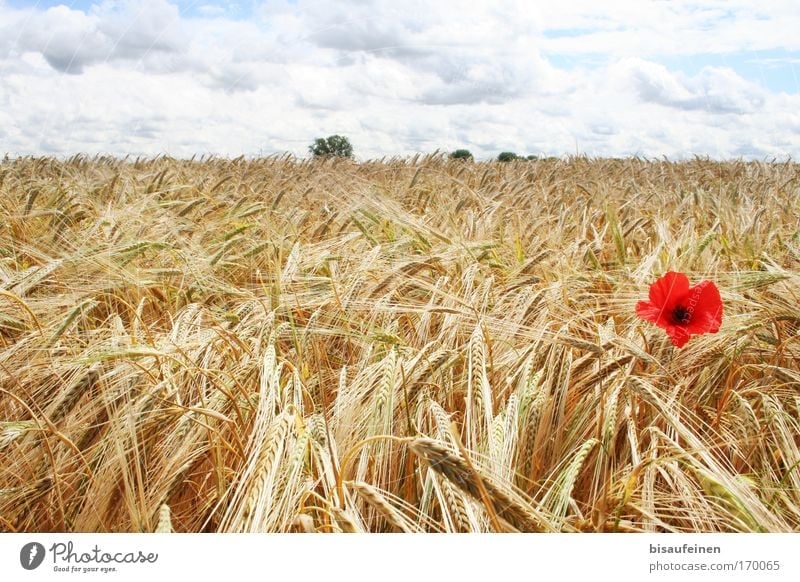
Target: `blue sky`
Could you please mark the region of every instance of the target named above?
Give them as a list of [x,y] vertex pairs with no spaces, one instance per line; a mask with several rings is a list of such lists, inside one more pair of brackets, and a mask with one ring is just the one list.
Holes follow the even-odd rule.
[[555,155],[580,153],[601,156],[798,158],[800,149],[800,3],[793,0],[618,1],[496,2],[355,0],[351,1],[288,0],[211,2],[202,0],[78,0],[0,1],[0,153],[70,155],[76,152],[190,156],[194,154],[251,155],[288,151],[303,156],[313,138],[338,132],[349,136],[361,158],[465,147],[484,158],[502,151]]
[[[800,93],[800,52],[781,49],[768,50],[739,51],[685,55],[659,55],[651,60],[662,65],[673,71],[679,71],[689,76],[694,76],[704,68],[712,67],[719,68],[730,68],[743,78],[759,85],[772,92],[780,92],[796,94]],[[569,70],[581,65],[597,66],[608,62],[608,57],[596,54],[581,56],[553,53],[547,55],[552,63],[562,68]]]
[[[225,14],[229,16],[244,17],[250,16],[259,3],[249,0],[223,2],[188,0],[171,1],[171,3],[179,8],[181,13],[190,16],[204,16],[202,8],[206,6],[218,9],[213,11],[219,14]],[[88,12],[95,6],[101,3],[95,0],[10,0],[5,3],[13,8],[22,9],[31,8],[43,10],[61,5],[77,10]]]
[[[248,0],[226,1],[221,2],[197,0],[178,0],[170,2],[177,7],[182,16],[193,18],[205,18],[222,17],[241,20],[253,18],[254,13],[265,3],[257,0]],[[88,12],[101,3],[96,0],[10,0],[5,3],[11,7],[19,9],[32,9],[43,10],[62,5],[78,11]],[[110,5],[115,2],[105,2]],[[124,3],[116,2],[119,5]]]
[[738,75],[771,91],[796,94],[800,93],[800,53],[778,49],[771,50],[740,52],[733,52],[721,54],[702,54],[678,57],[662,56],[657,61],[674,70],[679,70],[689,75],[695,75],[702,69],[706,67],[721,67],[733,69]]

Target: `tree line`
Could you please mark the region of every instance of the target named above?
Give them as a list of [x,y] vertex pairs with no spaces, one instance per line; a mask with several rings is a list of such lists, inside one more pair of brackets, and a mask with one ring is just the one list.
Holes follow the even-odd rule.
[[[353,158],[353,147],[348,138],[341,135],[335,134],[324,138],[316,138],[313,144],[309,148],[309,152],[315,157],[332,157]],[[534,155],[522,156],[510,151],[506,151],[498,154],[497,161],[504,162],[511,162],[517,160],[535,160],[539,158]],[[473,159],[472,153],[466,149],[457,149],[450,153],[451,159],[459,159],[468,161]]]

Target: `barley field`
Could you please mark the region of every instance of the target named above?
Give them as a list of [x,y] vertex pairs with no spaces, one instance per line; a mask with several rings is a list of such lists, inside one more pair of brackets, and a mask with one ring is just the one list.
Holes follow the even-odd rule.
[[[800,532],[800,165],[789,163],[574,158],[472,163],[432,155],[358,163],[341,159],[204,159],[23,158],[0,161],[0,530],[10,532],[509,532]],[[725,306],[722,328],[676,349],[662,330],[635,315],[652,282],[669,270],[717,283]]]

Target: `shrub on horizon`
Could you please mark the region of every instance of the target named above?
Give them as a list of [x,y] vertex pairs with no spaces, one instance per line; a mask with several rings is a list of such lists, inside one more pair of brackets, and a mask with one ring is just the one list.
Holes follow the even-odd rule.
[[317,138],[314,143],[309,148],[310,153],[315,157],[323,157],[334,156],[348,158],[353,157],[353,148],[347,137],[335,134],[325,138]]
[[512,152],[503,152],[498,155],[497,160],[501,162],[510,162],[520,158],[516,153]]

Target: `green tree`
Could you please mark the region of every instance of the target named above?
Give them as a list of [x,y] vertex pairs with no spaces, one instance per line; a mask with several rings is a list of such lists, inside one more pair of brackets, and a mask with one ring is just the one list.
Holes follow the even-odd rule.
[[473,156],[469,150],[465,149],[457,149],[450,154],[451,159],[460,159],[469,160],[473,159]]
[[512,152],[503,152],[498,155],[498,161],[503,162],[510,162],[519,158],[519,156]]
[[335,156],[349,158],[353,156],[353,148],[347,137],[335,134],[325,138],[317,138],[313,145],[309,146],[310,153],[315,157],[320,157]]

